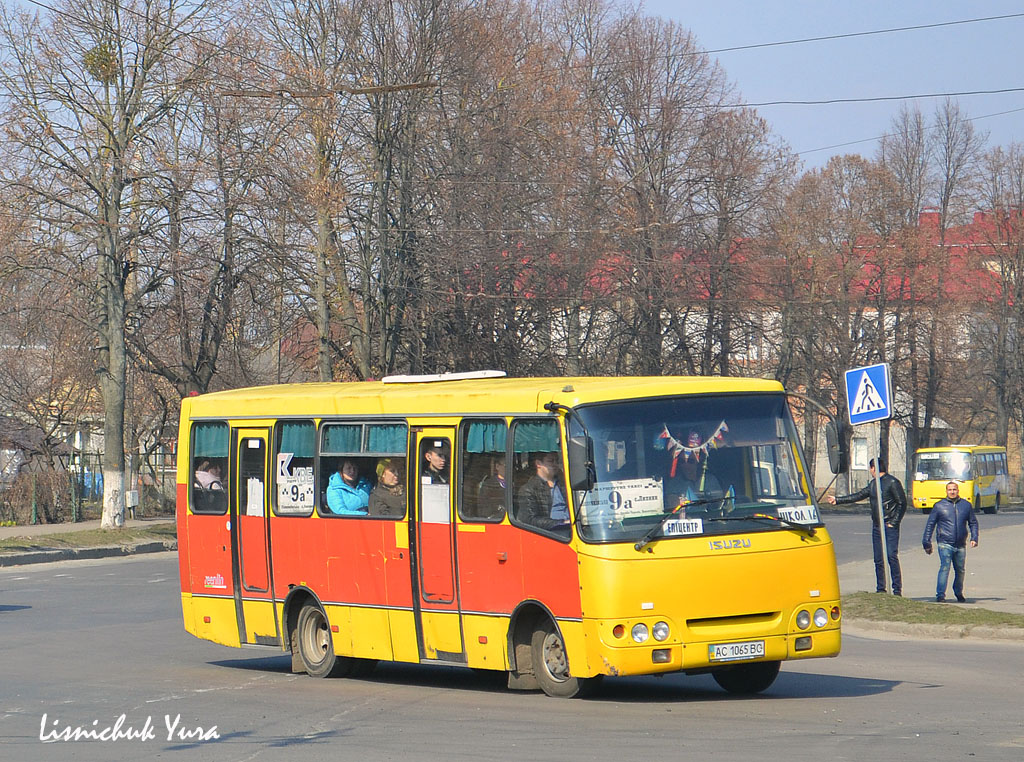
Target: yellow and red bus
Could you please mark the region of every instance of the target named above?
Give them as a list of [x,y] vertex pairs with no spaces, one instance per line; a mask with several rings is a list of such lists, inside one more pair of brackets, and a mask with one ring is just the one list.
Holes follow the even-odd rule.
[[946,497],[946,486],[951,480],[959,483],[961,497],[971,501],[974,508],[988,514],[997,514],[1009,486],[1007,455],[1005,447],[989,445],[969,445],[965,444],[917,449],[914,455],[914,476],[911,493],[913,506],[928,514],[937,502]]
[[[509,687],[568,697],[588,693],[604,676],[710,672],[728,692],[758,692],[770,686],[784,660],[836,656],[840,649],[840,593],[833,544],[819,514],[784,390],[776,381],[730,378],[505,378],[493,371],[435,377],[395,377],[373,382],[282,385],[212,393],[182,400],[177,481],[177,517],[184,628],[194,636],[230,646],[261,645],[291,653],[293,670],[316,676],[363,674],[379,660],[454,665],[507,672]],[[341,505],[342,479],[356,502]]]

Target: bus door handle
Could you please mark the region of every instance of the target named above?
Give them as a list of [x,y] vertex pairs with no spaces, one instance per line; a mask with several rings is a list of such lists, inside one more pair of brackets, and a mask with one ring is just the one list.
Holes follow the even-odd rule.
[[391,557],[394,559],[400,559],[398,560],[404,559],[404,552],[395,550],[397,551],[391,551]]
[[499,563],[505,563],[508,558],[508,553],[500,550],[497,554],[497,559]]

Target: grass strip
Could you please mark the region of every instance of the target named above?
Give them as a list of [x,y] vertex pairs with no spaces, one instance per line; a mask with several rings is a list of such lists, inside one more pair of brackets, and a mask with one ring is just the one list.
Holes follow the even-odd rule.
[[964,604],[928,602],[890,595],[866,592],[859,592],[842,597],[843,617],[849,619],[943,625],[990,626],[1024,628],[1024,615],[995,611]]

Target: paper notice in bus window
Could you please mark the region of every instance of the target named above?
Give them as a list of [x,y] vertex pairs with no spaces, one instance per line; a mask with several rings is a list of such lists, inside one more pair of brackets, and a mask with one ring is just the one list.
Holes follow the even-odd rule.
[[662,481],[648,478],[597,483],[588,499],[588,514],[592,517],[613,515],[614,519],[620,521],[628,517],[645,516],[664,513]]
[[278,453],[277,485],[277,509],[279,513],[307,513],[311,508],[314,496],[314,482],[313,467],[290,466],[293,455],[289,453]]
[[264,492],[262,480],[257,478],[249,478],[247,482],[247,492],[246,515],[251,516],[264,516]]
[[777,508],[779,517],[795,523],[806,524],[813,524],[818,522],[818,517],[816,509],[813,505],[804,505],[806,506],[786,507]]
[[423,523],[444,524],[450,523],[450,487],[446,484],[421,484],[421,510]]
[[676,519],[667,521],[663,526],[662,533],[665,536],[698,535],[703,534],[703,524],[701,519],[698,518],[694,519]]

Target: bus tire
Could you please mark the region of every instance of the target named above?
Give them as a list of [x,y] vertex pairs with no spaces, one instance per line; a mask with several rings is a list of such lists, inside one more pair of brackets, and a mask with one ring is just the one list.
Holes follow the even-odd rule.
[[995,501],[993,506],[984,508],[984,513],[989,514],[997,514],[1000,507],[1000,495],[998,492],[995,497]]
[[980,510],[986,514],[991,514],[995,512],[994,508],[990,506],[982,506],[982,496],[979,494],[977,494],[973,503],[973,505],[976,511]]
[[306,672],[313,677],[340,677],[349,674],[352,667],[351,660],[345,657],[339,657],[335,654],[328,620],[322,608],[314,604],[306,604],[300,611],[296,625],[297,635],[296,639],[300,657]]
[[781,662],[777,661],[767,661],[729,667],[712,671],[712,675],[718,685],[731,694],[747,695],[759,693],[765,690],[772,684],[779,673]]
[[574,698],[589,695],[600,685],[601,676],[586,678],[575,677],[570,674],[568,660],[563,639],[557,627],[549,620],[544,620],[533,633],[531,643],[532,663],[535,676],[543,692],[548,696],[558,698]]

